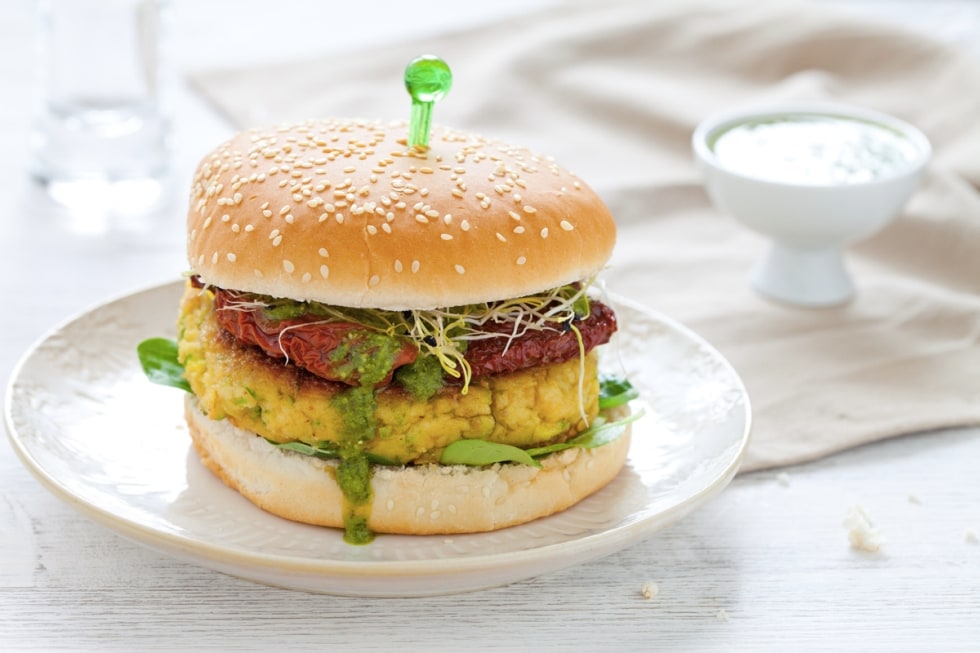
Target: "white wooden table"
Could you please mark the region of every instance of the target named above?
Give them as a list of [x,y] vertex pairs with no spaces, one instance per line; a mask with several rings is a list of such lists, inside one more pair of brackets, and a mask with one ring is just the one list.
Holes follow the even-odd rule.
[[[130,651],[171,650],[590,650],[865,650],[980,651],[980,428],[894,439],[804,466],[739,476],[728,490],[699,511],[650,539],[602,560],[494,590],[428,599],[357,599],[305,594],[265,587],[185,564],[142,548],[93,523],[47,492],[22,466],[7,443],[0,444],[0,651],[57,650]],[[184,87],[175,88],[178,189],[174,209],[145,223],[99,235],[74,233],[32,202],[22,176],[28,144],[32,2],[9,0],[0,9],[0,269],[6,310],[0,311],[0,378],[7,378],[22,351],[54,325],[95,303],[169,279],[184,269],[182,203],[191,171],[202,153],[232,130]],[[177,65],[231,65],[265,56],[286,58],[304,53],[304,39],[297,37],[236,53],[217,46],[210,32],[223,16],[217,1],[176,0]],[[980,10],[969,2],[943,3],[957,19],[949,22],[922,3],[893,3],[892,17],[926,16],[930,27],[948,25],[950,38],[980,37]],[[887,542],[880,554],[852,550],[843,520],[854,506],[864,507]],[[518,12],[527,4],[515,1],[462,9],[463,3],[415,2],[421,8],[453,6],[465,15],[445,13],[422,29],[437,30],[460,20],[477,22],[498,11]],[[236,4],[237,11],[257,17],[266,4],[251,0]],[[413,18],[404,13],[375,32],[379,39]],[[230,35],[231,42],[246,45],[245,35]],[[272,18],[271,32],[289,22]],[[657,591],[645,598],[644,585]]]

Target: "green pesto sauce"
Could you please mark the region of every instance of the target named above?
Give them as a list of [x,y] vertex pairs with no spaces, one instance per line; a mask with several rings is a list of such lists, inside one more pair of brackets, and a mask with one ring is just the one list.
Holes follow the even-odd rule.
[[330,362],[334,364],[333,371],[343,380],[354,381],[363,386],[373,386],[386,378],[390,372],[396,356],[402,350],[403,344],[398,340],[382,334],[365,331],[352,331],[345,335],[339,344],[329,355]]
[[363,450],[364,444],[376,430],[375,412],[377,405],[373,385],[350,387],[332,400],[343,417],[343,428],[340,445],[340,459],[337,470],[337,481],[346,501],[343,509],[345,533],[344,540],[351,544],[367,544],[374,538],[367,526],[372,495],[371,488],[371,467]]
[[360,385],[351,387],[338,395],[333,401],[343,417],[343,429],[341,436],[340,460],[337,470],[337,480],[345,498],[344,515],[345,541],[352,544],[366,544],[374,538],[368,526],[372,496],[371,483],[371,467],[364,451],[364,444],[371,439],[377,428],[375,416],[377,405],[374,386],[388,375],[396,357],[403,347],[398,340],[381,334],[360,331],[347,334],[329,357],[335,371],[343,378],[357,381]]
[[346,498],[354,505],[364,505],[371,499],[372,493],[370,482],[370,466],[366,457],[362,454],[354,454],[340,459],[337,469],[337,479],[339,484],[343,489]]
[[443,385],[444,372],[438,357],[431,355],[420,355],[413,363],[399,368],[395,373],[394,377],[395,381],[415,397],[424,401],[430,399]]

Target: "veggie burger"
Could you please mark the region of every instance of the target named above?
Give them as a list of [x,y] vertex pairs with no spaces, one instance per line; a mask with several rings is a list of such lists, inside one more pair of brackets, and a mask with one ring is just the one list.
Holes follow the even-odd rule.
[[200,461],[230,486],[266,511],[295,521],[344,529],[347,542],[366,543],[377,533],[430,534],[482,532],[519,524],[564,510],[610,482],[624,465],[629,445],[628,382],[599,378],[597,350],[618,328],[613,310],[589,293],[590,283],[612,254],[615,222],[598,196],[570,172],[528,150],[460,131],[434,127],[427,147],[406,145],[406,124],[323,119],[239,133],[204,158],[194,177],[187,227],[190,267],[169,368],[166,341],[148,341],[139,346],[144,367],[155,381],[177,369],[177,385],[187,390],[186,419]]

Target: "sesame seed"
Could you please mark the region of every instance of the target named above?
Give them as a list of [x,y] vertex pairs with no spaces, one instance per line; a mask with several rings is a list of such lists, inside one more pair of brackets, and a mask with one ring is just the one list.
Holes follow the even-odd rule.
[[286,273],[291,274],[295,271],[295,266],[289,259],[284,259],[282,263],[284,269]]
[[321,223],[328,219],[329,215],[328,213],[324,213],[319,216],[318,221],[320,223]]
[[262,215],[267,218],[271,218],[273,214],[274,213],[270,210],[266,209],[262,211]]
[[436,210],[434,209],[430,209],[426,211],[425,212],[426,217],[433,218],[438,218],[440,213]]
[[216,264],[219,258],[218,251],[214,251],[211,260],[212,260],[212,264]]
[[348,166],[343,169],[344,174],[345,173],[352,173],[356,171],[356,167],[352,166]]
[[272,245],[275,247],[279,246],[281,244],[283,237],[284,236],[280,235],[275,237],[272,241]]
[[522,226],[518,226],[513,229],[513,233],[518,234],[522,234],[525,232],[525,228]]
[[289,205],[285,205],[280,209],[279,214],[281,216],[288,214],[291,210],[291,208]]
[[293,224],[294,220],[294,216],[292,214],[288,214],[284,217],[284,221],[289,224]]
[[324,264],[320,266],[319,270],[320,274],[323,279],[327,279],[329,275],[329,270],[328,266]]
[[377,275],[373,275],[369,280],[369,285],[373,287],[377,285],[380,281],[380,277]]
[[523,256],[518,257],[516,261],[517,265],[524,265],[526,262],[526,257],[522,255]]
[[549,229],[547,227],[543,227],[540,232],[540,236],[544,239],[548,237],[549,233]]
[[280,230],[277,228],[271,231],[268,238],[272,239],[276,238],[280,233]]
[[241,229],[240,225],[236,223],[234,224],[233,224],[231,228],[234,233],[239,233]]
[[523,207],[523,211],[528,214],[533,214],[537,212],[537,211],[534,207],[529,205],[526,205]]
[[312,275],[308,272],[307,272],[303,274],[302,278],[302,282],[304,283],[308,283],[312,279]]
[[342,213],[339,213],[335,214],[335,219],[338,224],[343,224],[344,222],[344,217]]
[[325,258],[329,257],[329,254],[327,249],[322,247],[318,249],[318,253],[321,257]]
[[461,200],[464,196],[464,192],[457,188],[452,189],[452,195],[457,198]]
[[567,231],[571,231],[575,228],[574,227],[570,222],[566,220],[562,220],[560,223],[560,227],[564,230]]
[[394,264],[394,268],[395,272],[399,273],[403,271],[403,267],[402,263],[399,259],[395,259]]
[[457,273],[461,275],[465,273],[465,269],[462,265],[458,264],[454,264],[454,268]]
[[368,234],[372,235],[376,235],[378,230],[376,229],[378,228],[373,225],[367,225],[366,228]]
[[470,227],[470,223],[465,219],[463,219],[460,224],[460,227],[462,231],[469,231]]
[[452,235],[447,233],[442,233],[441,235],[440,233],[440,238],[445,241],[448,241],[453,239]]
[[202,229],[206,229],[211,224],[212,220],[212,216],[208,216],[202,226]]
[[508,215],[513,219],[517,221],[521,221],[521,216],[513,210],[508,210]]
[[413,260],[411,266],[411,270],[413,273],[417,273],[420,269],[420,262],[417,260]]
[[262,278],[263,277],[263,273],[258,269],[253,269],[253,271],[254,275],[258,278]]
[[427,217],[421,214],[416,214],[415,217],[416,221],[423,224],[428,224],[429,221],[428,221]]
[[496,236],[499,241],[503,242],[507,242],[507,240],[505,236],[498,232],[496,232]]
[[389,223],[385,222],[386,223],[382,223],[381,227],[384,232],[388,234],[392,234],[392,229]]

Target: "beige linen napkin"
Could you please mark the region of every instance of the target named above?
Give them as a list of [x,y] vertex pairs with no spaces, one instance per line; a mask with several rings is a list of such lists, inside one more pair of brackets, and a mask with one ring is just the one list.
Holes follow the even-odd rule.
[[[400,73],[411,57],[430,52],[445,57],[455,72],[454,90],[435,110],[435,120],[511,140],[552,155],[592,184],[610,205],[620,225],[619,243],[606,279],[609,289],[636,299],[691,326],[725,354],[746,381],[756,414],[753,441],[743,469],[750,470],[801,462],[888,436],[980,422],[980,67],[966,56],[938,43],[809,4],[790,2],[654,2],[608,0],[570,3],[495,25],[351,54],[243,70],[209,71],[192,76],[195,84],[239,126],[326,115],[401,118],[408,114]],[[748,103],[812,100],[848,102],[892,113],[924,129],[936,150],[922,186],[898,221],[848,254],[860,293],[850,305],[820,310],[797,309],[763,300],[748,287],[745,277],[766,243],[711,208],[691,159],[689,140],[694,126],[708,114]]]

